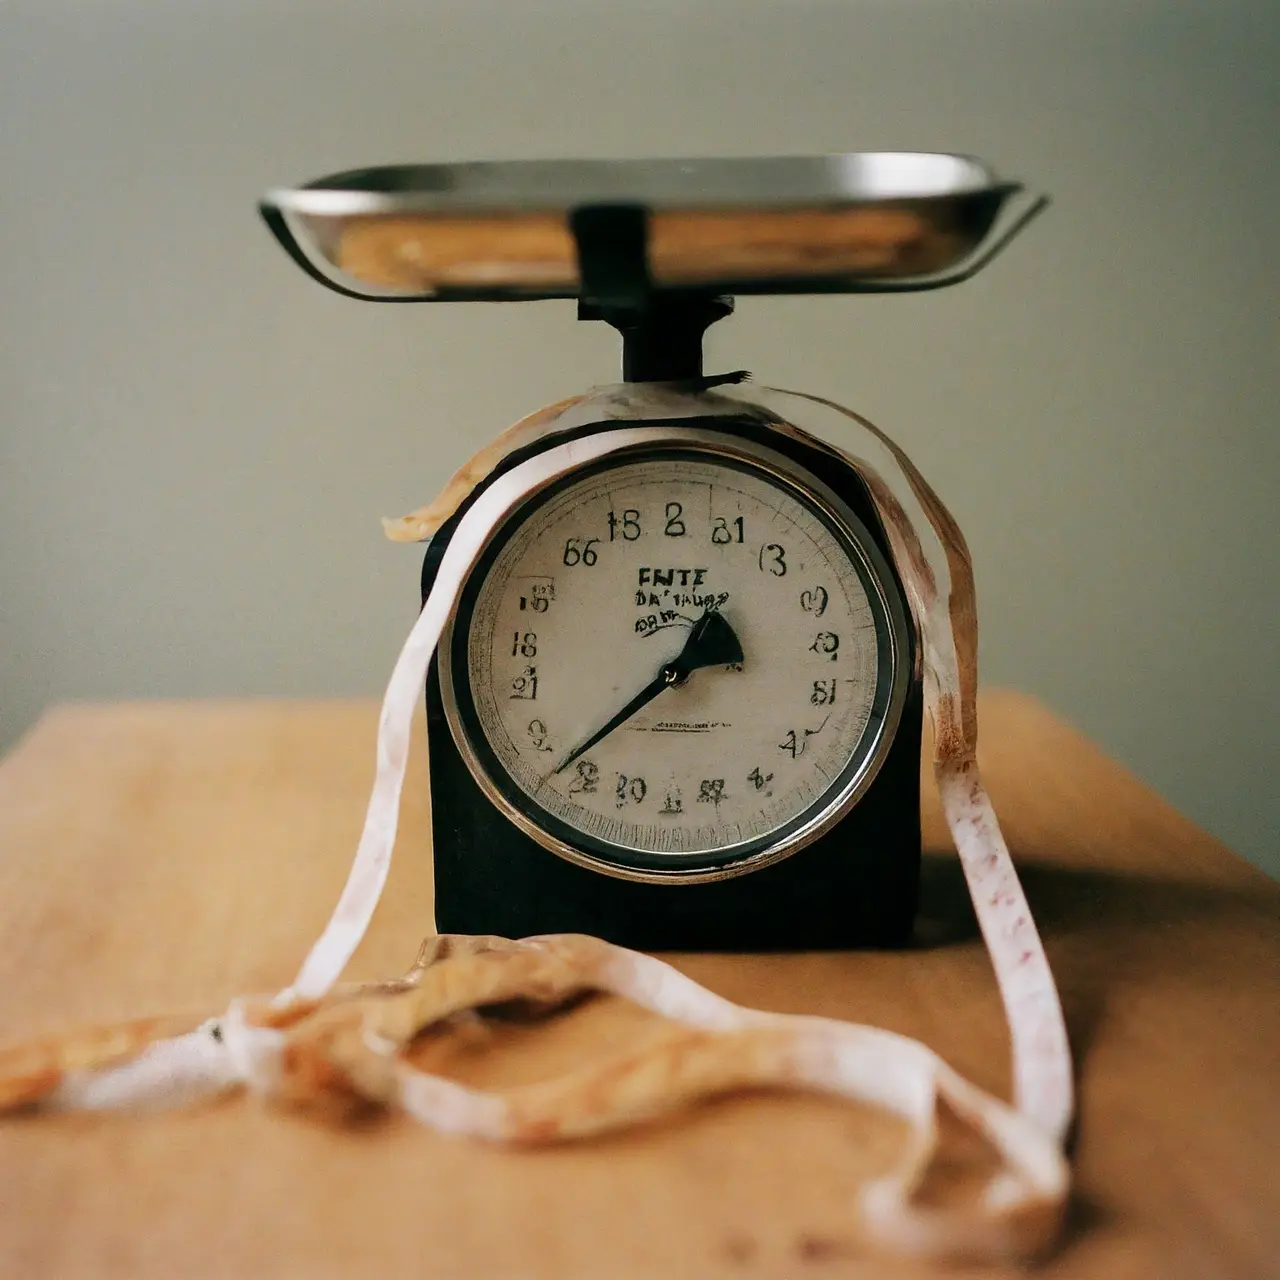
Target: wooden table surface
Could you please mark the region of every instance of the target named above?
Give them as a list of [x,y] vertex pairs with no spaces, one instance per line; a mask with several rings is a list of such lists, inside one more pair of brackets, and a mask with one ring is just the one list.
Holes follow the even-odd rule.
[[[435,1135],[401,1119],[342,1129],[236,1097],[192,1111],[143,1116],[36,1116],[0,1121],[0,1276],[873,1277],[930,1275],[929,1270],[869,1256],[858,1244],[849,1197],[854,1179],[884,1167],[900,1134],[895,1122],[823,1099],[767,1095],[720,1100],[653,1129],[547,1150],[514,1153]],[[1050,1277],[1280,1276],[1280,889],[1179,815],[1041,706],[1014,694],[993,694],[982,701],[983,765],[1062,989],[1081,1085],[1076,1192],[1063,1248],[1040,1269]],[[375,707],[365,703],[210,702],[61,707],[48,713],[0,766],[0,1038],[16,1037],[71,1023],[191,1007],[217,1009],[233,994],[285,984],[333,906],[359,831],[372,772]],[[919,946],[909,952],[676,957],[692,976],[740,1003],[868,1021],[921,1037],[977,1082],[1003,1092],[1008,1086],[1006,1035],[992,977],[930,787],[925,787],[927,856]],[[656,1020],[618,1001],[599,999],[558,1021],[457,1049],[446,1066],[464,1079],[493,1083],[532,1079],[594,1048],[661,1032]],[[385,898],[351,973],[386,976],[406,968],[433,917],[424,750],[411,760],[400,848]]]

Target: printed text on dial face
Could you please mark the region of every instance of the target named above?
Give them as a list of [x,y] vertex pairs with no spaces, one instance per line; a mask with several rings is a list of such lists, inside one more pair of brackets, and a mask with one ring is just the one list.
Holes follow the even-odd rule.
[[[711,852],[766,837],[813,807],[847,767],[866,730],[877,679],[877,632],[865,588],[842,542],[806,504],[765,476],[707,459],[636,461],[583,479],[533,511],[502,548],[481,586],[468,639],[469,678],[481,725],[496,755],[524,792],[570,827],[612,844],[653,854]],[[693,623],[707,610],[721,611],[742,644],[741,669],[718,666],[696,671],[679,687],[668,688],[560,773],[556,766],[679,655]]]

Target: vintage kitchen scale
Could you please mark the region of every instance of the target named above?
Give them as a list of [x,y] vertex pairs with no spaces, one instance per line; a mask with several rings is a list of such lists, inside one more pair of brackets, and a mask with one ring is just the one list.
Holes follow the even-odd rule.
[[[889,1111],[907,1126],[898,1160],[851,1190],[849,1205],[872,1243],[918,1257],[1003,1261],[1039,1256],[1059,1233],[1071,1180],[1062,1145],[1074,1112],[1072,1063],[1057,989],[977,765],[976,609],[968,548],[942,502],[896,444],[855,414],[805,394],[742,387],[742,374],[703,374],[701,336],[743,293],[902,292],[942,287],[972,276],[1043,206],[972,159],[947,154],[866,154],[807,159],[465,165],[366,169],[269,195],[261,210],[283,245],[308,274],[344,294],[384,301],[577,299],[581,318],[607,321],[622,332],[624,380],[549,406],[517,424],[466,464],[433,503],[387,527],[400,540],[427,540],[422,606],[393,670],[379,720],[376,773],[360,841],[335,911],[287,989],[239,998],[209,1019],[139,1019],[0,1051],[0,1109],[105,1110],[185,1104],[239,1090],[328,1117],[357,1107],[399,1111],[444,1133],[520,1145],[586,1138],[668,1114],[700,1098],[753,1087],[812,1090]],[[852,947],[903,943],[915,917],[920,860],[919,769],[923,717],[933,726],[933,772],[1009,1022],[1013,1102],[979,1089],[919,1041],[864,1025],[736,1006],[644,950]],[[458,1014],[528,1001],[543,1015],[595,989],[631,1000],[674,1024],[668,1039],[588,1053],[555,1079],[486,1090],[435,1073],[413,1053],[421,1033],[458,1030]],[[404,977],[370,983],[340,982],[386,887],[414,719],[425,683],[438,926]],[[940,1149],[943,1106],[985,1149],[957,1198],[925,1178]]]
[[346,296],[385,302],[578,300],[579,319],[606,321],[622,333],[624,382],[533,415],[454,481],[459,498],[400,528],[402,537],[430,536],[421,581],[425,601],[462,519],[487,496],[497,513],[476,543],[426,678],[438,929],[473,934],[588,933],[641,949],[770,949],[902,944],[913,926],[920,864],[919,779],[923,694],[919,628],[877,505],[854,463],[824,440],[842,414],[824,401],[739,387],[743,374],[704,375],[701,350],[705,328],[731,313],[736,294],[895,293],[948,287],[978,272],[1044,205],[973,159],[949,154],[865,153],[808,158],[462,164],[366,168],[269,194],[260,209],[281,244],[310,276]]

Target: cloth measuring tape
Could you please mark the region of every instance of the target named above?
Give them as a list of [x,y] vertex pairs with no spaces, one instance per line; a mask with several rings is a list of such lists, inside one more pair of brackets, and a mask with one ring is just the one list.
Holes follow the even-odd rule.
[[[871,1103],[906,1119],[913,1134],[896,1169],[863,1187],[858,1206],[869,1240],[901,1252],[944,1258],[1026,1257],[1043,1250],[1057,1234],[1070,1182],[1062,1146],[1074,1109],[1071,1059],[1056,986],[976,762],[976,608],[971,560],[956,522],[905,454],[876,427],[832,403],[790,392],[696,392],[650,382],[609,387],[552,406],[520,422],[467,464],[432,505],[387,527],[398,541],[429,538],[504,456],[548,434],[588,423],[750,413],[772,427],[843,456],[864,479],[881,519],[921,637],[926,706],[934,731],[934,773],[1007,1014],[1013,1058],[1014,1107],[966,1082],[923,1045],[902,1036],[834,1020],[768,1014],[731,1005],[659,961],[594,939],[560,935],[522,941],[444,938],[404,980],[353,989],[334,987],[369,925],[389,871],[413,720],[430,660],[470,565],[491,531],[520,497],[551,477],[627,446],[625,429],[551,445],[508,474],[527,483],[482,493],[457,525],[433,587],[393,670],[379,721],[376,776],[363,830],[348,880],[332,917],[291,986],[269,1001],[237,1000],[225,1014],[175,1036],[164,1022],[146,1021],[0,1051],[0,1110],[21,1105],[91,1110],[178,1104],[243,1086],[269,1097],[299,1097],[298,1062],[324,1063],[326,1081],[406,1111],[437,1129],[507,1141],[548,1140],[616,1128],[725,1089],[768,1084],[818,1090]],[[599,1085],[591,1066],[549,1086],[486,1095],[413,1069],[405,1050],[415,1031],[494,997],[550,1000],[593,988],[623,996],[692,1029],[684,1054],[661,1065],[637,1059],[627,1085],[588,1116],[580,1100]],[[937,1109],[943,1102],[1001,1157],[977,1204],[961,1209],[922,1204],[917,1194],[938,1146]],[[789,423],[800,401],[811,421],[816,405],[829,435],[859,429],[858,448],[841,449]]]

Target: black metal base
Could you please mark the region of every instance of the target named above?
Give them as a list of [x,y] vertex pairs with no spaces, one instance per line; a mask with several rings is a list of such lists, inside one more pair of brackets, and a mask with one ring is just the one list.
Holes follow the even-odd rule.
[[[734,879],[700,885],[652,885],[625,881],[577,866],[551,853],[518,830],[485,799],[456,748],[443,712],[436,661],[432,662],[426,688],[436,894],[436,924],[439,931],[517,937],[554,932],[585,932],[637,949],[754,951],[903,945],[910,933],[916,912],[921,850],[919,803],[922,697],[919,681],[913,679],[896,738],[874,782],[851,813],[822,838],[782,862]],[[700,418],[689,424],[753,438],[793,457],[828,484],[851,507],[890,556],[875,510],[858,476],[840,460],[743,420]],[[458,515],[431,540],[423,566],[422,589],[425,600]],[[595,424],[572,434],[589,434],[627,424]],[[514,453],[499,470],[507,470],[529,454]]]

